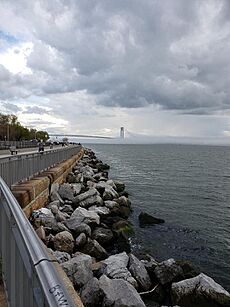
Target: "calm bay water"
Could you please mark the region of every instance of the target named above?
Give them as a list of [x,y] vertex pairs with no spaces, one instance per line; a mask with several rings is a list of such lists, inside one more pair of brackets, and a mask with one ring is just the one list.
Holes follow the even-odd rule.
[[[101,160],[111,166],[110,179],[119,179],[125,182],[132,204],[134,211],[130,218],[135,230],[135,235],[132,240],[134,250],[143,250],[150,253],[156,259],[160,261],[170,258],[191,260],[197,267],[223,285],[226,289],[230,291],[230,147],[183,145],[91,145],[87,146],[93,149]],[[157,217],[165,219],[166,223],[145,228],[140,228],[138,222],[138,216],[141,211],[147,212]]]

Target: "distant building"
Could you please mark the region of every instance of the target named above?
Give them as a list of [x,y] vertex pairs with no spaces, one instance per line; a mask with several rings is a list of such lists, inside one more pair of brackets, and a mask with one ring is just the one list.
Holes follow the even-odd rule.
[[120,138],[123,139],[124,139],[125,135],[124,134],[124,127],[121,127],[120,130]]

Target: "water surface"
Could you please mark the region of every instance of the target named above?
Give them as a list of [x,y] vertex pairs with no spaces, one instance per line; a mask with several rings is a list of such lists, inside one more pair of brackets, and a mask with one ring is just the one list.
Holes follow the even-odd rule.
[[[230,147],[218,146],[178,145],[87,145],[94,150],[99,158],[111,166],[110,178],[119,179],[125,182],[128,190],[134,211],[130,218],[135,227],[135,236],[132,240],[134,250],[144,250],[149,252],[159,261],[172,257],[176,259],[189,259],[204,272],[211,276],[228,290],[230,290],[230,173]],[[141,211],[147,212],[166,221],[165,224],[144,228],[140,228],[138,222],[138,216]]]

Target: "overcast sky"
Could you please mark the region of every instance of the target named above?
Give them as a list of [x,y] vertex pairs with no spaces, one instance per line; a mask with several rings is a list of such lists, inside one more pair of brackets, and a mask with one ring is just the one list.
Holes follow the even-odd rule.
[[28,127],[55,132],[118,136],[120,127],[125,126],[127,137],[143,136],[143,140],[168,140],[168,138],[186,140],[195,139],[223,141],[229,144],[230,132],[230,7],[230,1],[218,0],[97,0],[16,0],[1,0],[0,17],[0,113],[15,113],[21,122]]

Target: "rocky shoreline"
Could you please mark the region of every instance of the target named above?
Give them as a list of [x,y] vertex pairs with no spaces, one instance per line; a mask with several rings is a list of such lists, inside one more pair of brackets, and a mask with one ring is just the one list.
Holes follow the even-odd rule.
[[[125,190],[125,184],[119,181],[109,179],[108,173],[109,167],[97,158],[92,150],[86,148],[84,156],[69,174],[64,185],[53,184],[50,193],[50,202],[47,207],[33,212],[31,222],[41,240],[43,241],[60,264],[72,282],[86,307],[140,307],[145,306],[158,307],[162,306],[201,307],[211,307],[230,306],[230,294],[211,278],[204,274],[196,272],[190,263],[183,261],[177,261],[169,259],[159,263],[151,255],[145,254],[138,257],[131,252],[129,238],[133,231],[128,218],[132,210],[128,194]],[[140,226],[162,223],[165,221],[150,216],[143,212],[139,218]]]

